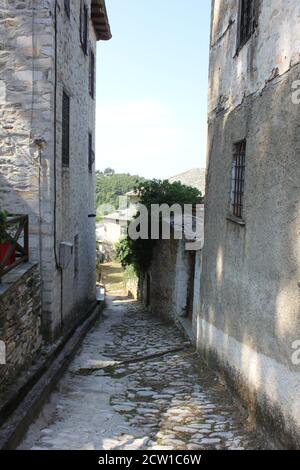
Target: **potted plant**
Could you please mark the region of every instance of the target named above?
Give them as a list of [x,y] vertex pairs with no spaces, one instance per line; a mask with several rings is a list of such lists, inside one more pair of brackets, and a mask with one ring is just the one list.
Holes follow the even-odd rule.
[[[9,232],[8,223],[8,213],[4,210],[0,210],[0,264],[1,264],[5,257],[8,251],[14,243],[12,238]],[[15,247],[14,247],[9,257],[5,262],[5,266],[9,266],[13,264],[15,261]]]

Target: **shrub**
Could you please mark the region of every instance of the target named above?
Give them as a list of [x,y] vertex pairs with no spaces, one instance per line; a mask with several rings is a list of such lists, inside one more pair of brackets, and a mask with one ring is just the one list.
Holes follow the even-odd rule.
[[[116,258],[125,270],[127,266],[132,266],[138,276],[146,272],[149,267],[150,267],[153,255],[153,251],[156,241],[151,239],[150,235],[151,225],[151,204],[167,204],[170,206],[177,204],[184,207],[184,204],[198,204],[202,202],[202,196],[200,191],[195,188],[183,185],[179,182],[171,183],[168,181],[154,180],[140,183],[135,189],[140,196],[140,203],[147,207],[149,216],[149,238],[146,240],[141,239],[133,240],[128,237],[120,241],[116,246]],[[139,213],[135,216],[138,217]]]

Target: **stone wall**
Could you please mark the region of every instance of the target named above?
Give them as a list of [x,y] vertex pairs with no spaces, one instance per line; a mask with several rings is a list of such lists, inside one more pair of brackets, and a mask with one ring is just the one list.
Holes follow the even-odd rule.
[[[196,313],[199,307],[200,272],[201,266],[201,250],[197,251],[186,251],[185,240],[175,240],[157,240],[154,250],[152,263],[141,283],[142,300],[146,303],[148,298],[151,310],[154,314],[173,321],[179,326],[184,329],[194,343],[196,339],[196,323],[193,319],[197,317]],[[150,296],[146,289],[150,289]]]
[[41,283],[38,266],[25,264],[17,268],[13,274],[7,276],[5,282],[0,285],[0,340],[5,343],[6,355],[6,365],[0,365],[0,389],[7,383],[12,381],[25,369],[31,364],[40,348],[42,344],[41,319]]
[[195,264],[194,287],[194,291],[193,308],[192,329],[192,333],[193,339],[195,343],[197,342],[198,332],[197,327],[198,329],[198,320],[201,309],[201,284],[202,262],[202,250],[196,251],[195,260]]
[[[29,0],[23,1],[12,0],[1,2],[0,15],[0,31],[1,39],[0,64],[0,206],[13,213],[28,214],[30,231],[30,262],[42,262],[44,271],[49,271],[53,262],[52,245],[53,222],[52,217],[53,186],[50,182],[51,166],[53,159],[53,85],[54,43],[52,6],[54,2]],[[43,248],[41,244],[41,231],[43,235]]]
[[[95,100],[89,95],[89,53],[91,48],[97,57],[95,32],[91,20],[89,22],[88,55],[85,55],[80,42],[80,29],[79,25],[80,13],[80,2],[74,0],[70,2],[71,9],[70,20],[66,16],[63,1],[59,2],[59,8],[57,13],[58,71],[56,119],[57,119],[57,210],[56,215],[57,227],[56,248],[58,253],[60,242],[65,241],[72,243],[75,249],[75,238],[77,237],[77,247],[74,251],[70,264],[62,273],[55,269],[53,275],[53,290],[47,292],[47,299],[52,303],[48,305],[49,311],[49,321],[54,332],[60,329],[62,318],[64,328],[76,323],[95,299],[96,293],[96,248],[95,219],[88,216],[96,213],[95,204],[95,167],[90,173],[88,167],[88,139],[89,131],[93,136],[93,145],[95,150]],[[62,167],[61,147],[62,99],[63,89],[67,92],[70,98],[71,119],[70,124],[70,162],[69,167]],[[63,294],[62,303],[59,295],[53,296],[53,292],[60,292],[61,283],[63,287]],[[86,2],[90,12],[91,1]]]
[[[158,315],[169,319],[174,317],[176,302],[176,291],[175,287],[176,277],[176,271],[175,269],[177,256],[178,242],[174,240],[158,241],[154,248],[153,258],[151,266],[147,273],[149,280],[145,279],[144,295],[145,299],[149,297],[151,310]],[[146,288],[150,286],[150,296]]]
[[245,95],[258,94],[263,90],[268,83],[288,72],[290,68],[299,63],[299,53],[300,39],[299,26],[300,4],[294,0],[256,0],[258,8],[258,26],[255,32],[243,48],[238,48],[238,28],[239,2],[235,0],[212,0],[213,16],[211,28],[210,62],[209,81],[209,117],[225,109],[235,108],[241,104]]
[[[259,1],[258,29],[240,51],[236,51],[237,25],[237,1],[215,0],[211,44],[208,155],[208,170],[203,267],[201,282],[201,308],[198,314],[198,347],[216,367],[223,371],[229,383],[243,398],[254,420],[263,423],[279,444],[288,447],[300,447],[300,368],[292,362],[294,342],[300,339],[300,242],[299,235],[300,223],[299,106],[292,103],[292,84],[300,78],[299,51],[300,32],[299,27],[300,6],[297,2]],[[235,222],[229,216],[233,153],[233,144],[244,139],[247,141],[243,216],[244,225]]]
[[[56,9],[54,0],[11,0],[0,3],[0,33],[1,37],[0,60],[0,207],[14,213],[29,214],[30,246],[30,261],[40,263],[43,283],[43,325],[46,336],[51,340],[55,339],[63,329],[69,329],[95,299],[95,267],[96,261],[95,220],[88,216],[95,213],[95,171],[88,171],[88,133],[92,132],[95,145],[95,101],[89,94],[89,55],[85,55],[81,46],[79,30],[80,2],[76,0],[70,2],[70,20],[66,14],[63,0],[58,0]],[[71,120],[70,125],[70,168],[63,168],[61,155],[62,99],[63,89],[70,95]],[[77,236],[77,245],[69,264],[63,272],[59,268],[59,243],[66,241],[74,245]],[[88,43],[96,55],[96,38],[92,22],[90,19]],[[91,0],[85,0],[90,11]],[[57,75],[54,69],[57,61]]]

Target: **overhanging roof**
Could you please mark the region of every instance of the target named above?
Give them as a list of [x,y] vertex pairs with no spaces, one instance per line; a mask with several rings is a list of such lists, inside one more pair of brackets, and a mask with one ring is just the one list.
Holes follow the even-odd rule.
[[110,40],[112,36],[111,33],[108,17],[105,2],[105,0],[92,0],[91,5],[91,14],[96,34],[97,40]]

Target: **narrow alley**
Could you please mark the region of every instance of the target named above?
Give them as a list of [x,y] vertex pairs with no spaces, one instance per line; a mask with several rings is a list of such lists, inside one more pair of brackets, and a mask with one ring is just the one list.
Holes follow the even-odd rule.
[[127,299],[124,295],[113,295],[107,299],[107,307],[96,325],[86,338],[79,353],[45,406],[36,422],[32,424],[19,449],[37,449],[127,450],[193,450],[216,449],[258,449],[265,448],[260,438],[246,429],[246,418],[232,401],[229,393],[212,372],[202,365],[192,346],[188,343],[176,327],[153,316],[138,303]]
[[115,465],[133,469],[138,465],[189,465],[234,464],[233,459],[250,460],[248,450],[300,451],[300,18],[299,0],[162,0],[3,0],[0,5],[0,438],[1,463],[16,450],[16,465],[29,463],[31,469],[45,461],[64,466],[77,465]]

